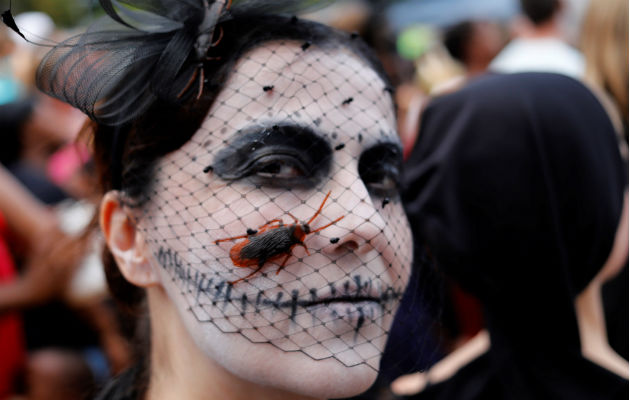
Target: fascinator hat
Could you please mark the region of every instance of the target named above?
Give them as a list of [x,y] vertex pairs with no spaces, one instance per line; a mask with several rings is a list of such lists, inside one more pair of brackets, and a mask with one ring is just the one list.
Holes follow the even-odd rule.
[[[81,110],[99,124],[117,126],[130,122],[143,113],[158,99],[167,103],[178,104],[200,96],[208,79],[204,74],[204,63],[216,61],[219,57],[213,55],[213,49],[223,38],[222,24],[238,16],[276,14],[291,14],[322,6],[327,1],[309,0],[293,0],[259,1],[241,0],[99,0],[107,15],[95,23],[84,33],[54,45],[44,58],[37,71],[37,85],[44,92]],[[4,22],[11,28],[21,34],[8,11],[2,14]]]

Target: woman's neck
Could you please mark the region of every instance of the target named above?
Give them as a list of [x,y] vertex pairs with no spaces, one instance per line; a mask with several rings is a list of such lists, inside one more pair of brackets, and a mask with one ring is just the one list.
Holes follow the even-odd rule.
[[628,379],[629,369],[628,362],[616,353],[610,346],[608,342],[601,293],[601,283],[595,279],[575,300],[576,311],[580,335],[582,353],[584,357],[601,366],[627,379]]
[[146,400],[212,399],[231,400],[251,399],[252,397],[263,400],[284,399],[314,399],[244,380],[228,371],[209,357],[198,348],[189,334],[168,295],[160,288],[148,289],[149,307],[160,311],[152,313],[151,330],[151,371]]

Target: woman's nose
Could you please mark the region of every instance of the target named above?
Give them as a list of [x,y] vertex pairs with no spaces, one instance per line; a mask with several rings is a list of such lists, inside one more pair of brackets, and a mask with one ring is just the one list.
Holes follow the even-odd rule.
[[330,246],[326,246],[323,251],[329,253],[337,253],[350,251],[362,254],[373,250],[382,251],[387,245],[384,230],[387,224],[380,212],[379,205],[375,205],[367,189],[361,180],[357,180],[350,187],[346,187],[335,200],[334,205],[327,210],[326,217],[333,219],[343,214],[344,218],[326,230],[327,236],[331,236]]

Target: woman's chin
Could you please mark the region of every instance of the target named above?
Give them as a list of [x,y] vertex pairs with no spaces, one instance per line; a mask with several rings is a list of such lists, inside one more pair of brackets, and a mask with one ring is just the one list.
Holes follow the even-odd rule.
[[[335,398],[350,397],[366,391],[377,378],[377,370],[365,362],[349,367],[334,358],[316,360],[300,351],[292,352],[285,352],[268,343],[252,343],[238,335],[231,335],[221,334],[209,343],[215,343],[206,352],[209,362],[218,364],[238,379],[268,388],[273,388],[290,394],[306,396],[316,398]],[[381,356],[377,355],[369,362],[378,364]]]
[[[250,381],[263,386],[273,387],[291,393],[316,398],[342,398],[354,396],[364,392],[373,384],[377,377],[377,371],[365,364],[349,367],[345,366],[335,359],[319,360],[313,360],[301,353],[283,353],[279,355],[267,356],[265,359],[253,364],[256,368],[243,371],[244,363],[236,361],[233,366],[239,371],[233,371]],[[275,348],[270,351],[279,352]]]

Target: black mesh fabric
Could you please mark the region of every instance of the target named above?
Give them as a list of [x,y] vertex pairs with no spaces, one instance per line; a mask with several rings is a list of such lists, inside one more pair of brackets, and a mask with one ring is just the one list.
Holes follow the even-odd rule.
[[334,358],[349,367],[364,363],[377,370],[390,325],[409,278],[412,246],[408,224],[396,193],[402,151],[395,130],[392,101],[383,82],[373,70],[365,77],[366,65],[354,55],[338,49],[306,48],[301,42],[270,42],[246,54],[239,62],[197,133],[181,149],[161,159],[138,221],[156,259],[199,322],[213,324],[223,332],[240,334],[255,343],[269,343],[284,351],[299,351],[316,360]]

